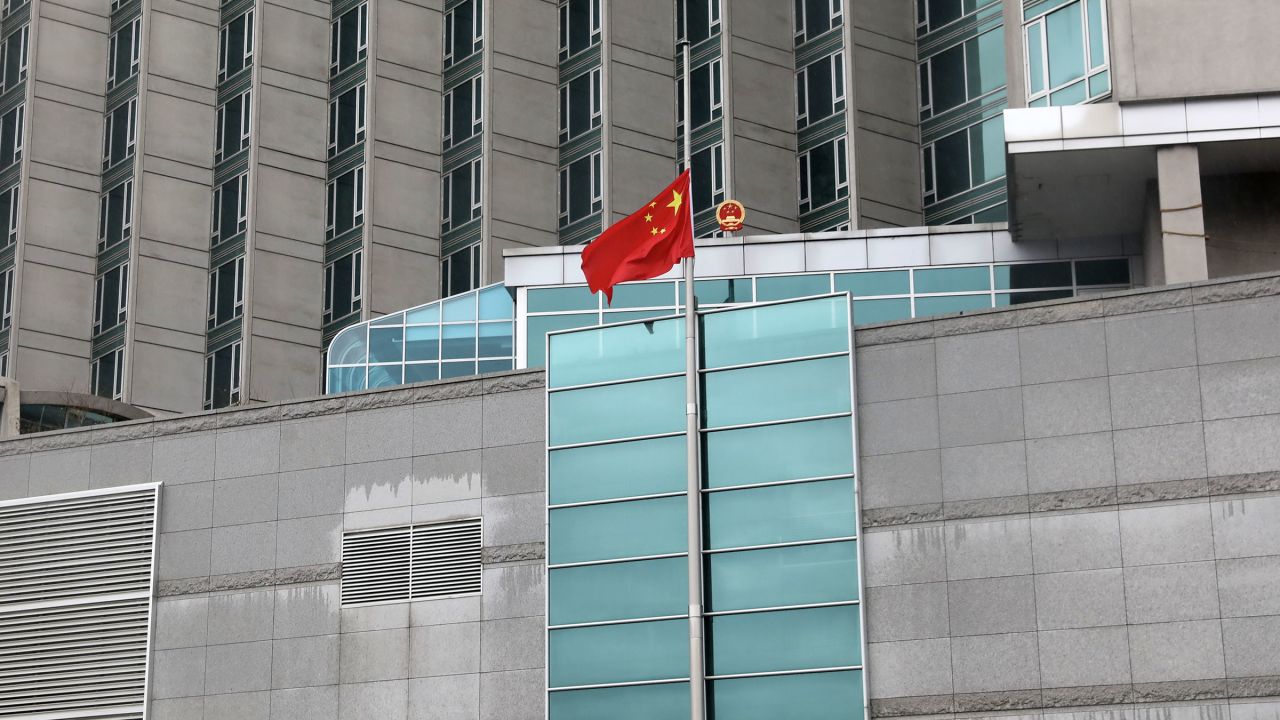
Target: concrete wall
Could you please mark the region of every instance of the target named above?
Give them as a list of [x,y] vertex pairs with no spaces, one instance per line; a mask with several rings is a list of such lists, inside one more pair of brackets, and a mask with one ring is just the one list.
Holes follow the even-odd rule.
[[891,325],[857,331],[860,452],[864,510],[870,683],[874,714],[886,717],[1016,710],[1035,717],[1058,708],[1092,706],[1088,718],[1259,717],[1275,714],[1280,686],[1280,400],[1280,276],[1125,292],[1103,299],[1063,301],[1040,307]]
[[[0,497],[8,499],[146,482],[163,482],[150,717],[160,720],[307,718],[313,720],[456,718],[539,720],[543,717],[544,397],[541,374],[523,372],[472,380],[121,425],[85,431],[66,431],[0,443]],[[478,596],[342,609],[339,603],[341,533],[345,530],[478,516],[484,517],[483,594]]]
[[863,0],[850,4],[846,62],[846,93],[849,99],[850,159],[853,169],[850,195],[854,198],[852,227],[860,229],[915,226],[923,223],[920,159],[920,145],[914,10],[912,4],[894,0]]
[[1280,224],[1274,212],[1274,199],[1280,191],[1280,173],[1201,177],[1201,186],[1205,204],[1204,211],[1207,238],[1206,243],[1209,277],[1223,277],[1247,273],[1280,270]]
[[15,309],[10,375],[20,378],[27,388],[88,393],[98,210],[109,15],[106,3],[33,1],[31,5],[30,67],[27,88],[22,201],[25,207],[17,250]]
[[795,233],[798,229],[798,176],[795,104],[795,64],[792,5],[768,0],[726,0],[722,20],[725,128],[726,198],[739,200],[748,210],[743,233]]
[[135,206],[140,220],[131,250],[130,327],[132,342],[126,348],[125,402],[151,409],[174,413],[202,407],[210,210],[214,151],[209,139],[214,135],[219,18],[218,4],[212,0],[196,3],[157,0],[144,10],[139,95],[138,163],[135,175]]
[[1280,89],[1280,50],[1274,41],[1274,28],[1280,25],[1280,4],[1267,0],[1112,0],[1109,4],[1110,20],[1110,44],[1114,97],[1121,101],[1274,91]]
[[366,316],[384,315],[438,298],[439,291],[440,203],[423,199],[440,198],[441,140],[442,34],[443,0],[421,3],[404,0],[379,0],[370,4],[373,57],[369,60],[371,139],[366,145],[368,211],[364,267],[367,278]]

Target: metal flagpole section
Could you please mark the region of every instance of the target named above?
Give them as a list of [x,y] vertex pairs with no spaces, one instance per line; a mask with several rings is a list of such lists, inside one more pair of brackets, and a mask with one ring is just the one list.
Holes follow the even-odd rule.
[[[705,716],[705,675],[703,633],[701,487],[699,455],[700,441],[700,418],[698,398],[698,364],[697,321],[694,285],[694,257],[683,259],[683,274],[685,282],[686,414],[688,580],[691,720],[703,720]],[[682,42],[683,74],[684,79],[682,92],[684,139],[683,147],[684,165],[690,172],[690,196],[686,201],[692,235],[691,111],[690,50],[687,40]]]

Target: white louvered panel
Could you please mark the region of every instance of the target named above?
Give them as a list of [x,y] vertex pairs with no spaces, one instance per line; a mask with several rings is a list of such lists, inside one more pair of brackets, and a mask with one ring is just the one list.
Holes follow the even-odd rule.
[[141,720],[145,704],[154,540],[158,487],[148,486],[0,504],[0,717],[121,720]]
[[348,533],[343,536],[343,558],[341,593],[343,605],[400,601],[408,601],[410,593],[410,528],[406,526]]
[[413,536],[413,599],[420,599],[450,595],[479,593],[481,589],[482,549],[482,535],[481,520],[477,518],[464,521],[415,526]]

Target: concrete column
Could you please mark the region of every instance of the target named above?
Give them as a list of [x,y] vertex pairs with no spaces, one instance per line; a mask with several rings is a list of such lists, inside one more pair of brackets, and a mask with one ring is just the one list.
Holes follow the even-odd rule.
[[1164,281],[1171,284],[1208,279],[1203,207],[1201,191],[1198,147],[1194,145],[1181,145],[1157,149],[1158,190],[1162,252],[1148,261],[1162,264]]

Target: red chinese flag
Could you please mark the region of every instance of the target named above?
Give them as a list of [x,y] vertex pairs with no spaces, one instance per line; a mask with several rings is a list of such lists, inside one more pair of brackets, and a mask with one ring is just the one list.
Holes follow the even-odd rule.
[[611,304],[613,287],[620,282],[651,279],[663,275],[682,259],[695,255],[691,215],[688,205],[691,174],[686,170],[667,188],[644,207],[611,227],[583,249],[581,266],[592,292],[603,292]]

